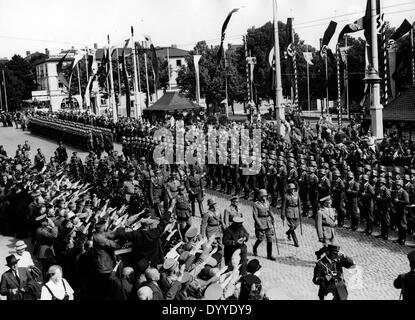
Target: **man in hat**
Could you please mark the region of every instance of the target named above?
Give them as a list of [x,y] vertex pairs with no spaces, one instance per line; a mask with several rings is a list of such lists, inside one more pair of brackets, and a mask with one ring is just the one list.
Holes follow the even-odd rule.
[[66,149],[63,145],[63,142],[61,141],[60,140],[58,148],[56,149],[57,155],[57,159],[59,162],[60,163],[66,162],[68,158],[68,155]]
[[233,254],[236,250],[240,249],[241,264],[241,274],[246,270],[247,258],[247,248],[245,243],[249,240],[249,234],[243,226],[244,218],[240,217],[234,217],[233,222],[224,232],[222,241],[224,246],[224,254],[225,264],[229,266],[231,265],[231,259]]
[[344,198],[345,184],[342,178],[339,170],[335,169],[333,173],[332,191],[333,197],[333,205],[337,213],[338,217],[338,225],[339,227],[343,227],[345,216],[345,207]]
[[407,192],[403,187],[403,180],[396,180],[396,194],[393,200],[393,204],[395,209],[396,215],[396,221],[398,225],[399,237],[397,241],[394,241],[402,245],[404,245],[406,241],[407,222],[406,219],[405,210],[409,203],[409,196]]
[[391,191],[386,185],[386,180],[383,176],[379,180],[379,184],[380,186],[376,193],[376,205],[379,217],[380,217],[381,230],[381,234],[376,237],[386,240],[388,240],[389,232],[390,218],[391,196]]
[[2,274],[0,285],[0,294],[6,296],[8,300],[24,300],[23,296],[26,290],[26,286],[29,281],[33,279],[30,273],[27,268],[18,268],[18,259],[13,255],[9,255],[11,256],[6,257],[6,265],[10,268],[6,272]]
[[162,202],[164,201],[165,183],[165,178],[161,171],[159,167],[157,166],[154,171],[154,175],[151,179],[150,184],[150,204],[152,205],[157,216],[161,216],[162,210]]
[[221,214],[217,209],[217,204],[213,199],[208,199],[208,210],[203,216],[200,229],[200,234],[208,239],[210,239],[213,235],[217,238],[221,238],[224,226],[223,218]]
[[281,212],[281,217],[284,221],[287,217],[287,222],[289,229],[286,234],[289,239],[292,237],[295,247],[299,247],[299,246],[295,231],[299,224],[301,202],[294,183],[288,183],[287,191],[283,200],[283,204]]
[[346,185],[346,196],[347,200],[346,205],[346,214],[351,217],[351,227],[352,231],[356,231],[358,227],[359,218],[360,210],[359,212],[358,202],[359,184],[355,181],[353,172],[349,172],[347,178],[348,176],[348,181]]
[[34,264],[30,252],[26,251],[27,246],[23,240],[18,240],[15,245],[15,251],[16,251],[15,255],[18,260],[18,267],[21,268],[28,268],[35,265]]
[[371,235],[373,227],[374,221],[374,200],[375,192],[374,187],[370,184],[369,177],[368,175],[363,175],[362,179],[363,181],[362,191],[361,195],[362,205],[362,216],[365,217],[366,221],[366,232],[365,230],[366,235]]
[[271,260],[275,260],[275,257],[272,256],[272,238],[274,235],[274,218],[270,210],[270,205],[268,199],[267,200],[268,195],[266,189],[260,189],[258,196],[259,200],[254,203],[253,210],[253,215],[255,223],[255,232],[257,239],[254,245],[253,250],[254,255],[257,256],[257,249],[261,242],[266,238],[267,244],[267,258]]
[[181,185],[178,188],[178,193],[172,201],[171,205],[168,211],[172,213],[174,212],[175,214],[181,235],[184,235],[191,225],[191,210],[188,197],[185,193],[185,187]]
[[407,256],[409,261],[410,268],[411,270],[407,273],[399,275],[394,281],[393,284],[396,289],[401,289],[401,297],[403,301],[415,301],[415,251],[410,251]]
[[37,151],[37,153],[34,158],[34,166],[38,171],[39,172],[42,170],[46,163],[47,162],[45,157],[40,148],[38,148]]
[[225,228],[229,227],[232,223],[234,217],[243,217],[243,215],[238,206],[239,202],[239,198],[238,196],[234,196],[230,198],[231,203],[230,206],[225,209],[223,215],[224,226]]
[[321,207],[318,212],[316,218],[316,228],[318,237],[320,242],[323,243],[323,247],[319,250],[315,252],[318,260],[322,257],[320,256],[327,252],[327,247],[329,243],[333,243],[335,236],[334,229],[337,225],[337,221],[336,212],[331,206],[332,202],[330,196],[327,196],[320,199]]
[[351,268],[354,264],[353,260],[341,253],[339,253],[340,247],[330,243],[327,248],[327,252],[325,256],[316,263],[314,270],[313,283],[319,286],[318,298],[323,301],[328,294],[333,294],[333,300],[347,300],[348,294],[343,275],[343,268]]
[[42,266],[42,270],[44,278],[46,278],[46,273],[49,267],[56,262],[54,247],[53,247],[58,237],[58,229],[50,218],[47,218],[47,214],[43,214],[35,219],[37,221],[41,224],[37,229],[35,233],[36,244],[37,250],[37,259],[41,262]]
[[139,184],[137,180],[135,180],[135,172],[133,171],[131,171],[128,176],[129,176],[128,180],[124,181],[123,185],[123,189],[125,200],[128,203],[130,203],[131,199],[137,192],[138,184]]
[[195,203],[197,199],[197,203],[198,201],[200,215],[202,216],[204,212],[203,205],[203,201],[204,193],[202,177],[201,175],[195,172],[195,170],[194,166],[190,166],[190,175],[188,176],[186,184],[189,195],[190,201],[191,201],[192,215],[195,216]]

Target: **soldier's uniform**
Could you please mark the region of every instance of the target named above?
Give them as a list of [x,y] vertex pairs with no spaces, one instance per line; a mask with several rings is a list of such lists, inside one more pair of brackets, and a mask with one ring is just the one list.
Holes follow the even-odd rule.
[[[224,210],[223,219],[225,228],[227,228],[232,224],[233,220],[233,218],[238,217],[243,217],[243,215],[238,206],[232,204]],[[233,197],[229,200],[234,201],[232,200],[237,198],[238,197]]]
[[371,235],[374,221],[374,201],[375,191],[373,187],[369,182],[369,178],[367,175],[363,175],[362,180],[363,178],[363,186],[361,194],[362,206],[362,216],[364,216],[366,221],[366,235]]
[[319,180],[317,176],[315,174],[315,168],[310,166],[309,171],[310,173],[308,179],[308,192],[309,198],[313,213],[314,218],[317,214],[318,206],[318,188]]
[[347,216],[350,216],[351,220],[351,230],[356,231],[358,227],[359,218],[360,210],[359,212],[358,202],[359,184],[355,181],[354,180],[354,176],[352,172],[349,172],[348,177],[349,181],[346,184],[346,200],[347,198],[346,207],[346,212]]
[[409,235],[412,235],[414,230],[415,224],[415,211],[413,207],[410,206],[414,204],[415,204],[415,187],[411,181],[410,177],[409,175],[405,175],[404,180],[405,178],[405,182],[404,189],[408,192],[409,198],[409,204],[407,207],[406,215],[407,221],[407,230]]
[[123,187],[124,199],[128,205],[130,202],[132,197],[137,193],[137,189],[139,185],[139,183],[138,181],[134,179],[135,175],[134,171],[129,174],[129,180],[123,182]]
[[315,252],[317,259],[321,259],[320,258],[322,254],[326,253],[328,244],[333,243],[335,238],[335,233],[334,229],[337,225],[337,217],[335,209],[327,206],[324,206],[324,202],[329,201],[331,196],[327,196],[321,199],[320,198],[320,203],[323,203],[317,214],[316,219],[316,228],[319,241],[323,243],[323,247],[319,250]]
[[282,198],[281,199],[281,201],[283,201],[285,194],[287,179],[287,170],[285,165],[283,161],[281,160],[277,162],[279,166],[277,174],[277,183],[278,197]]
[[271,206],[276,206],[277,204],[277,189],[276,191],[277,185],[277,179],[276,181],[277,175],[277,170],[274,165],[274,160],[270,159],[269,158],[268,163],[269,165],[266,171],[267,177],[267,189],[268,193],[271,195]]
[[410,251],[407,256],[410,264],[411,271],[407,273],[399,275],[394,281],[393,284],[396,289],[401,289],[401,296],[403,301],[414,301],[415,299],[415,251]]
[[191,209],[189,204],[189,200],[188,196],[184,192],[185,188],[183,186],[179,186],[178,189],[179,192],[174,199],[170,210],[175,212],[176,218],[180,228],[180,234],[184,235],[191,225]]
[[[200,229],[200,234],[208,239],[210,239],[210,237],[215,236],[215,238],[219,238],[222,239],[222,235],[224,226],[223,218],[220,212],[216,212],[211,210],[211,208],[209,208],[209,209],[203,216]],[[214,202],[210,201],[208,201],[208,206],[211,207]]]
[[195,216],[195,204],[196,200],[198,202],[199,210],[199,211],[202,216],[204,212],[203,205],[203,186],[202,179],[201,175],[194,172],[194,169],[192,169],[191,173],[187,178],[187,190],[188,190],[191,203],[192,211],[192,215]]
[[331,195],[331,187],[330,180],[327,178],[326,173],[326,169],[320,169],[319,172],[318,194],[318,195],[321,199],[322,198],[326,197],[330,195]]
[[[229,266],[231,263],[231,259],[234,252],[239,249],[241,250],[240,255],[240,262],[241,266],[240,271],[242,275],[246,272],[247,258],[247,248],[245,243],[249,238],[249,234],[243,226],[244,219],[240,217],[236,217],[234,221],[231,226],[224,230],[222,242],[224,246],[224,256],[225,264]],[[237,242],[239,239],[243,239],[242,243]]]
[[161,216],[161,205],[164,200],[164,187],[165,189],[164,182],[164,177],[162,173],[161,173],[159,169],[156,169],[155,174],[151,179],[150,184],[150,202],[152,205],[156,214],[156,215]]
[[[345,282],[343,276],[343,267],[348,268],[352,267],[354,264],[352,259],[341,254],[332,261],[327,255],[318,261],[314,269],[313,284],[319,285],[319,289],[318,296],[320,300],[324,300],[324,299],[329,293],[333,294],[333,300],[347,300],[348,294]],[[334,245],[328,245],[328,251],[339,251],[339,247]]]
[[302,214],[305,218],[308,214],[309,209],[308,202],[308,178],[307,169],[305,165],[301,165],[300,168],[300,174],[298,178],[298,180],[299,194],[302,205]]
[[[289,229],[286,233],[290,240],[291,236],[295,247],[299,247],[298,240],[295,231],[299,224],[300,214],[300,209],[301,205],[299,196],[296,190],[296,187],[294,183],[289,183],[287,189],[287,191],[284,197],[282,207],[281,216],[284,220],[286,218]],[[290,190],[294,190],[291,194]]]
[[377,192],[376,201],[377,205],[377,209],[379,212],[381,228],[381,232],[380,237],[386,240],[388,239],[389,231],[390,219],[389,212],[391,204],[391,193],[390,189],[386,187],[386,181],[383,177],[379,179],[380,186]]
[[398,225],[399,237],[397,243],[404,245],[406,240],[407,223],[406,219],[405,210],[409,203],[409,196],[407,192],[403,188],[403,181],[401,180],[396,181],[397,189],[395,199],[394,197],[393,202],[395,209],[396,213],[396,217]]
[[253,206],[253,215],[255,223],[255,232],[257,240],[253,248],[253,252],[256,257],[257,253],[257,249],[260,244],[265,237],[267,241],[267,258],[271,260],[276,260],[272,255],[272,238],[274,235],[274,231],[273,227],[274,219],[270,210],[270,205],[269,201],[265,198],[264,201],[260,201],[262,197],[267,197],[267,192],[262,188],[259,192],[258,197],[260,200],[255,202]]
[[345,194],[344,195],[345,189],[345,184],[341,177],[340,173],[337,169],[333,174],[332,192],[333,196],[333,206],[336,210],[338,217],[338,226],[341,227],[343,226],[345,217],[345,204],[344,200]]

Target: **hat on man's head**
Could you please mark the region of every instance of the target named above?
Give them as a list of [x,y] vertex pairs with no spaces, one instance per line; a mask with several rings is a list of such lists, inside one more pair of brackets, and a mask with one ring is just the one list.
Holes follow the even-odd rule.
[[253,259],[248,262],[246,270],[250,273],[253,274],[259,270],[260,270],[262,266],[261,267],[260,263],[258,259]]
[[175,268],[178,264],[178,263],[175,259],[169,258],[163,263],[163,269],[167,270],[171,270]]
[[180,255],[178,259],[178,262],[181,263],[181,264],[186,262],[190,255],[190,252],[188,251],[183,251]]
[[327,251],[338,252],[340,250],[340,246],[333,244],[328,244],[327,249],[329,250]]
[[8,255],[10,256],[6,257],[6,266],[11,267],[17,264],[20,259],[18,259],[13,255]]
[[191,228],[189,228],[185,234],[185,237],[188,238],[193,238],[197,236],[198,232],[197,228],[193,227]]
[[320,199],[320,202],[325,202],[331,200],[331,199],[330,195],[327,196]]
[[178,191],[184,191],[185,189],[186,188],[182,185],[181,185],[179,186],[178,187]]
[[143,258],[137,262],[137,270],[139,275],[144,273],[146,269],[150,266],[150,262],[147,260]]
[[210,207],[216,204],[216,202],[212,199],[208,199],[207,203],[208,207]]
[[23,240],[18,240],[15,245],[15,249],[16,251],[25,249],[26,247],[27,249],[27,246]]
[[204,297],[207,300],[218,300],[222,297],[223,293],[223,290],[219,283],[213,283],[205,290]]
[[242,217],[234,217],[233,219],[233,223],[243,223],[244,222],[244,218]]

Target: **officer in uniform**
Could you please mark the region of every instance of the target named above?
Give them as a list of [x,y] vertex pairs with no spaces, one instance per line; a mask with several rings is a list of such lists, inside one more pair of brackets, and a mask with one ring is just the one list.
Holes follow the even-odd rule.
[[318,261],[322,255],[326,253],[328,244],[334,242],[335,234],[334,229],[337,225],[337,218],[336,211],[331,206],[332,202],[330,196],[327,196],[319,200],[322,206],[319,210],[316,217],[316,228],[318,237],[320,242],[323,243],[323,247],[319,250],[315,252]]
[[273,226],[274,222],[274,218],[270,210],[270,205],[268,199],[267,200],[268,195],[266,189],[260,189],[258,196],[259,200],[254,203],[253,208],[253,215],[255,223],[255,232],[257,239],[254,245],[253,250],[253,254],[257,257],[257,249],[260,244],[266,236],[267,244],[267,258],[270,260],[277,260],[272,255],[272,238],[274,235],[274,231]]
[[316,168],[314,167],[310,167],[309,169],[308,186],[308,190],[309,198],[313,213],[312,214],[312,215],[314,219],[317,214],[318,206],[318,188],[319,180],[315,173]]
[[192,215],[195,216],[195,205],[196,199],[198,203],[200,215],[202,216],[204,212],[203,205],[203,200],[204,194],[202,178],[200,174],[196,173],[194,167],[190,167],[190,174],[187,179],[187,188],[190,198],[192,210]]
[[224,224],[225,228],[227,228],[232,224],[233,220],[233,218],[238,217],[243,217],[243,215],[238,206],[239,200],[240,199],[236,196],[232,196],[230,200],[231,202],[230,206],[224,210],[223,216]]
[[319,173],[318,193],[318,194],[320,198],[323,198],[331,194],[331,184],[329,180],[326,175],[326,169],[321,169],[320,168]]
[[169,210],[171,212],[175,212],[176,219],[179,226],[179,230],[183,240],[185,234],[191,225],[191,210],[188,197],[185,193],[185,187],[181,185],[178,188],[178,194],[173,200]]
[[271,155],[271,157],[268,161],[268,167],[266,171],[267,177],[267,191],[270,193],[271,197],[271,206],[276,206],[277,204],[277,193],[276,195],[277,181],[276,179],[277,175],[277,170],[274,165],[275,160],[271,159],[275,157]]
[[346,207],[346,214],[351,217],[351,230],[356,231],[358,227],[359,218],[358,197],[359,189],[359,185],[354,179],[354,175],[351,171],[348,174],[348,181],[346,185],[346,200],[347,198]]
[[277,199],[278,201],[278,195],[281,199],[282,202],[285,196],[285,192],[287,180],[287,170],[285,164],[283,160],[279,160],[278,163],[279,169],[278,167],[277,178],[277,186],[278,194]]
[[302,213],[303,217],[307,217],[309,209],[308,204],[308,178],[307,169],[306,165],[301,165],[300,167],[300,171],[298,181],[299,190],[299,194],[302,205]]
[[380,217],[381,230],[381,234],[377,237],[381,238],[385,240],[388,240],[390,220],[389,212],[391,204],[391,190],[386,187],[386,179],[382,177],[379,180],[380,187],[377,191],[376,201],[378,213]]
[[286,234],[289,239],[292,237],[295,247],[299,247],[298,240],[296,236],[295,230],[299,225],[301,202],[299,196],[296,189],[297,189],[294,183],[288,183],[287,191],[283,200],[281,215],[282,220],[286,220],[284,219],[287,218],[287,222],[289,229]]
[[313,283],[319,286],[318,298],[323,301],[328,294],[333,294],[333,300],[347,300],[348,294],[346,284],[343,277],[343,268],[351,268],[354,264],[353,260],[343,254],[339,253],[340,247],[331,243],[328,246],[326,255],[318,261],[314,269]]
[[131,200],[131,199],[135,194],[139,184],[137,180],[134,179],[135,175],[135,172],[133,171],[129,173],[129,179],[123,182],[123,188],[124,198],[127,204],[129,204]]
[[405,210],[409,203],[409,196],[406,190],[403,189],[403,180],[396,180],[396,195],[393,201],[396,213],[396,220],[398,225],[399,237],[396,242],[402,245],[404,245],[406,241],[407,222],[406,219]]
[[159,168],[157,166],[154,171],[154,175],[151,179],[150,186],[150,203],[153,207],[156,214],[156,215],[161,216],[161,205],[164,200],[164,193],[165,189],[164,182],[164,177]]
[[343,227],[345,216],[345,205],[344,200],[345,184],[341,177],[340,171],[336,169],[333,173],[332,191],[333,197],[333,203],[334,207],[336,210],[338,218],[338,225],[339,227]]
[[411,181],[411,179],[409,175],[405,175],[404,178],[404,189],[408,192],[410,205],[407,206],[407,212],[406,210],[407,220],[407,230],[408,235],[412,235],[413,233],[415,224],[414,209],[414,208],[410,206],[415,203],[415,187]]
[[224,228],[224,224],[222,215],[217,209],[217,204],[213,199],[208,199],[208,210],[203,216],[201,224],[200,233],[203,237],[210,239],[213,235],[216,238],[222,238],[222,233]]
[[374,200],[375,192],[374,187],[370,184],[369,180],[369,176],[365,174],[362,178],[363,180],[363,186],[361,195],[362,205],[362,216],[364,216],[366,220],[366,232],[365,230],[366,235],[371,235],[374,221]]
[[396,289],[401,289],[401,297],[403,301],[415,301],[415,251],[410,251],[407,256],[409,261],[410,268],[411,270],[407,273],[399,275],[394,281],[393,284]]

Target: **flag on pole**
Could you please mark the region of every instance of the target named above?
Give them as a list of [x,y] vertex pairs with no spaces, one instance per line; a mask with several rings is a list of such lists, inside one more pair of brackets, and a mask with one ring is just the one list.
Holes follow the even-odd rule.
[[323,37],[321,45],[321,49],[320,53],[322,56],[326,54],[327,52],[327,47],[329,44],[335,32],[337,25],[337,23],[333,21],[330,21],[329,25],[326,30]]
[[77,50],[79,51],[75,54],[74,59],[72,66],[72,69],[76,68],[75,67],[78,63],[80,61],[84,58],[85,54],[86,53],[82,50]]
[[352,46],[349,46],[345,47],[340,47],[339,49],[340,53],[343,63],[347,62],[346,61],[346,56],[351,47]]
[[314,65],[312,61],[313,57],[312,52],[303,52],[303,56],[306,61],[308,65]]
[[155,88],[157,88],[159,87],[158,82],[159,84],[159,71],[158,60],[155,48],[149,35],[145,35],[145,40],[150,43],[151,56],[151,60],[154,74]]
[[239,10],[239,8],[235,8],[229,13],[223,24],[222,28],[221,37],[221,41],[218,53],[217,54],[217,62],[219,65],[222,58],[223,44],[225,38],[225,34],[227,26],[230,20],[232,15]]
[[338,42],[342,39],[345,34],[353,33],[358,31],[363,30],[363,25],[364,17],[361,17],[361,18],[352,23],[348,24],[345,26],[343,28],[340,33],[338,38]]
[[407,19],[406,18],[390,38],[392,40],[396,41],[406,34],[407,33],[412,29],[412,25],[409,23]]
[[57,65],[57,72],[59,81],[66,87],[69,88],[69,84],[64,75],[62,72],[63,70],[63,64],[68,53],[66,53],[59,61]]
[[287,18],[286,33],[288,46],[287,47],[287,54],[291,56],[292,58],[295,54],[294,41],[293,37],[293,33],[292,24],[293,18]]
[[384,20],[384,13],[380,14],[378,14],[376,18],[377,29],[377,33],[380,34],[382,34],[383,33],[386,26],[386,24]]
[[124,47],[122,54],[121,64],[123,77],[125,91],[126,99],[126,109],[127,117],[130,117],[131,113],[131,105],[130,94],[130,90],[126,65],[125,52],[125,48],[127,47],[129,40],[130,39],[126,40],[126,44]]

